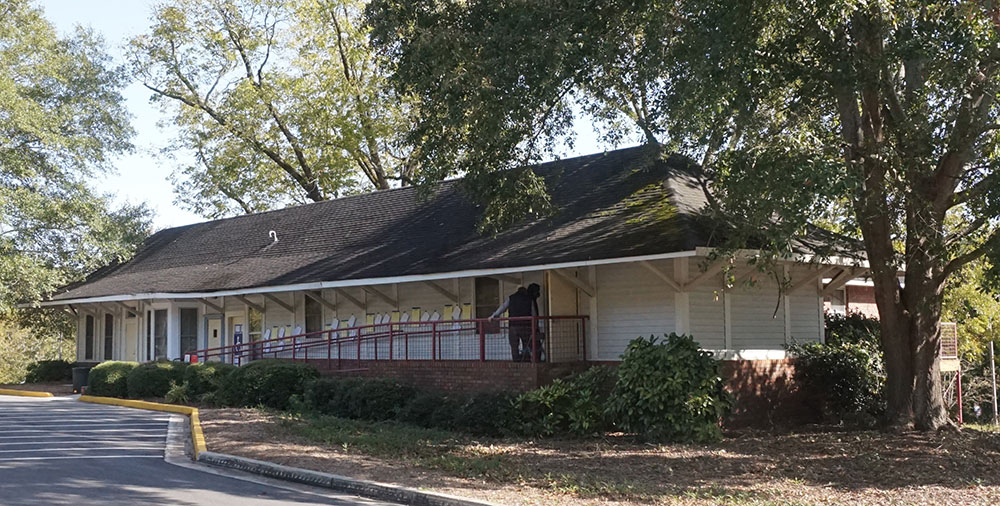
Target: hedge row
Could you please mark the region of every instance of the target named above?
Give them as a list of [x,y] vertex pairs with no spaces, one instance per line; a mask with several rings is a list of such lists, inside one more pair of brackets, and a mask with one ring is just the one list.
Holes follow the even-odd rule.
[[520,395],[493,393],[464,397],[421,391],[388,379],[356,378],[321,378],[315,369],[307,365],[276,360],[260,360],[241,367],[215,363],[189,365],[170,361],[145,364],[106,362],[92,369],[89,389],[96,395],[140,397],[164,397],[170,402],[198,401],[223,406],[262,406],[372,421],[395,420],[425,427],[458,430],[479,435],[497,436],[509,434],[537,436],[590,435],[612,430],[629,432],[650,440],[712,440],[722,436],[718,425],[729,404],[724,392],[718,363],[689,337],[672,334],[662,340],[652,337],[632,340],[618,369],[599,366]]

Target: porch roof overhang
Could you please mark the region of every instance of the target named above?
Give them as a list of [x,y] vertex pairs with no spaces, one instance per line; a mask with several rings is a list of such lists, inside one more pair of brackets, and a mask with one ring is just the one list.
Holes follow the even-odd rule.
[[[228,296],[317,290],[375,285],[443,280],[448,279],[489,276],[614,264],[694,257],[707,257],[720,250],[716,248],[698,247],[692,250],[648,255],[599,259],[497,268],[474,269],[414,275],[339,280],[209,291],[187,292],[145,292],[45,301],[35,304],[22,304],[18,307],[47,307],[89,303],[116,302],[157,299],[195,299]],[[845,257],[821,257],[801,254],[782,259],[779,263],[811,263],[819,265],[868,268],[867,262]],[[760,256],[761,251],[748,249],[732,252],[734,259],[748,259]]]

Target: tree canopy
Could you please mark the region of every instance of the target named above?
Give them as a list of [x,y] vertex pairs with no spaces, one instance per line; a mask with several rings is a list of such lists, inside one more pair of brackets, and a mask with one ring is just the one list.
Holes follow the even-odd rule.
[[69,37],[60,37],[38,9],[23,0],[0,1],[0,6],[0,94],[0,287],[0,318],[10,317],[15,304],[32,301],[100,266],[128,257],[149,231],[149,212],[145,206],[113,206],[107,196],[94,192],[88,185],[90,179],[108,171],[113,156],[130,150],[132,131],[120,92],[126,81],[126,73],[112,65],[99,37],[87,30],[80,29]]
[[134,75],[150,89],[181,131],[168,151],[192,155],[194,162],[176,170],[174,180],[178,203],[208,217],[254,212],[295,202],[318,201],[335,196],[414,182],[418,168],[413,148],[399,142],[410,128],[417,109],[407,95],[388,86],[382,58],[371,50],[362,16],[363,4],[356,0],[309,1],[261,0],[171,0],[155,8],[149,32],[130,41],[130,59]]
[[860,239],[876,290],[887,369],[888,422],[932,429],[948,423],[943,404],[937,355],[943,289],[949,276],[979,257],[1000,250],[997,127],[1000,56],[1000,10],[991,2],[814,0],[724,1],[716,0],[638,1],[428,1],[374,0],[368,11],[376,45],[390,57],[396,86],[417,97],[423,110],[434,110],[411,132],[410,143],[421,146],[421,163],[428,167],[449,167],[468,172],[469,187],[487,206],[486,228],[506,226],[545,203],[545,186],[527,172],[513,173],[508,169],[538,157],[566,132],[576,109],[591,113],[611,141],[638,133],[653,150],[682,152],[698,160],[711,179],[712,209],[737,225],[731,238],[736,248],[753,237],[773,259],[793,254],[792,239],[814,224],[829,224]]

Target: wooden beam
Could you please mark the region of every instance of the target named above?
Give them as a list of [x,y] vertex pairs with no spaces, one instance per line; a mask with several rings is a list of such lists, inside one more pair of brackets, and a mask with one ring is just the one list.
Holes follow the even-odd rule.
[[517,277],[509,275],[498,274],[494,275],[486,276],[498,280],[510,283],[519,285],[523,284],[523,276]]
[[76,308],[71,304],[67,304],[65,308],[75,316],[78,316],[78,312]]
[[720,258],[708,266],[706,270],[690,281],[684,284],[684,287],[686,291],[691,289],[706,281],[721,272],[726,262],[725,262]]
[[290,305],[284,301],[270,293],[263,293],[263,296],[267,299],[273,302],[286,310],[291,313],[295,313],[293,305]]
[[328,309],[332,311],[336,311],[336,305],[330,302],[323,298],[321,292],[303,291],[304,295],[309,298],[321,304]]
[[829,266],[819,269],[817,272],[811,273],[799,280],[793,283],[787,288],[786,293],[792,293],[810,284],[815,285],[816,279],[821,278],[835,269],[835,267]]
[[224,313],[225,312],[223,307],[216,304],[210,301],[206,298],[199,298],[198,300],[210,308],[220,313]]
[[425,284],[446,297],[450,300],[459,303],[460,301],[458,295],[430,280],[423,281]]
[[137,312],[137,309],[130,306],[121,301],[116,301],[116,304],[120,306],[126,310],[127,311],[135,313]]
[[375,288],[371,286],[364,286],[363,290],[373,295],[394,307],[397,306],[396,300]]
[[662,280],[669,286],[678,292],[684,291],[683,286],[674,281],[669,275],[648,261],[642,261],[640,264]]
[[348,293],[342,289],[338,288],[334,288],[335,293],[340,297],[342,297],[355,305],[359,308],[366,309],[365,303],[352,296]]
[[264,307],[254,302],[249,300],[248,298],[243,295],[234,295],[236,298],[248,306],[262,313],[264,312]]
[[554,269],[550,271],[573,285],[585,293],[590,297],[594,297],[596,292],[594,288],[579,278]]
[[837,275],[832,278],[830,282],[824,285],[822,291],[822,295],[827,295],[839,289],[856,276],[855,272],[853,268],[844,268]]

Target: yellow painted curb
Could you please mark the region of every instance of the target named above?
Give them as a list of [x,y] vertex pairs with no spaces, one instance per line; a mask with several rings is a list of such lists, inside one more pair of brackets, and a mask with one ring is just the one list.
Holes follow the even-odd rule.
[[5,389],[0,388],[0,395],[20,396],[25,397],[53,397],[53,394],[48,392],[26,391],[25,390]]
[[191,433],[195,456],[195,460],[201,452],[207,451],[205,440],[200,423],[198,409],[193,407],[144,401],[85,395],[80,395],[79,401],[101,404],[120,406],[133,408],[182,414],[188,416],[191,424]]

